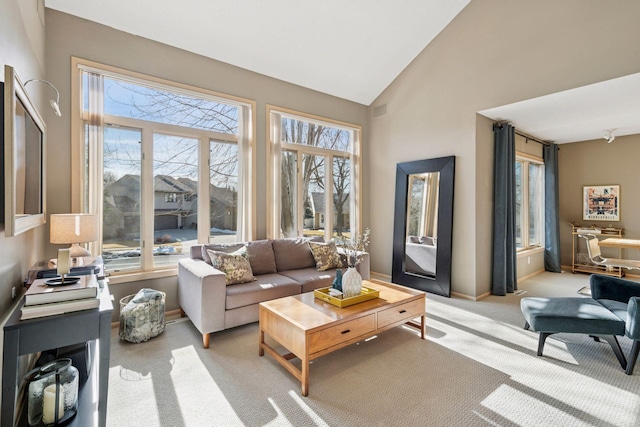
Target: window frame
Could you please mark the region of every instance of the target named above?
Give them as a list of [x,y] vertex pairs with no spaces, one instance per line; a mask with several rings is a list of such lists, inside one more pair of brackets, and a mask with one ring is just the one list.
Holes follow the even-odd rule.
[[[266,115],[266,123],[268,139],[266,154],[267,164],[267,201],[268,205],[267,214],[267,238],[273,239],[280,237],[280,188],[281,153],[285,151],[296,152],[298,165],[302,165],[304,154],[325,156],[325,171],[324,175],[325,183],[333,183],[333,162],[336,157],[348,158],[351,163],[350,224],[351,235],[360,234],[363,228],[362,221],[362,161],[361,148],[362,126],[272,105],[267,104]],[[351,151],[336,150],[307,145],[286,142],[282,140],[281,125],[281,117],[310,122],[316,124],[348,131],[351,135]],[[296,211],[297,234],[302,237],[304,229],[304,207],[301,203]],[[324,230],[324,239],[327,241],[333,238],[333,215],[325,215]],[[333,206],[333,192],[325,191],[325,212],[332,212]],[[299,203],[303,196],[299,195],[297,197]],[[302,188],[301,182],[298,183],[298,188]],[[297,174],[300,182],[300,174]]]
[[[101,75],[173,92],[204,98],[238,107],[238,132],[235,136],[220,132],[103,114],[104,123],[120,125],[144,130],[148,140],[155,133],[170,134],[183,137],[196,138],[200,141],[199,158],[198,194],[208,194],[209,174],[209,148],[211,141],[229,141],[237,144],[239,150],[238,191],[242,193],[238,200],[238,211],[237,216],[239,240],[251,240],[255,238],[256,227],[255,176],[256,153],[255,146],[256,125],[255,120],[256,101],[209,90],[79,58],[72,56],[71,116],[71,212],[97,212],[100,217],[99,241],[88,244],[91,252],[97,255],[102,253],[102,198],[89,196],[89,200],[85,200],[85,189],[89,187],[89,193],[102,194],[102,171],[92,171],[84,178],[87,165],[85,159],[85,125],[87,121],[83,107],[83,85],[82,76],[84,71],[92,71]],[[141,269],[110,274],[117,276],[136,276],[131,280],[143,278],[162,277],[166,275],[175,275],[178,265],[155,267],[151,253],[141,256]],[[206,197],[198,197],[198,244],[208,243],[209,233],[204,223],[209,221],[209,208]],[[152,174],[153,153],[143,134],[142,149],[143,161],[141,176]],[[153,211],[153,179],[142,186],[142,202],[146,209]],[[141,247],[153,245],[153,226],[141,220]],[[99,164],[99,159],[94,159],[92,163]],[[144,129],[139,126],[145,124]],[[121,281],[128,281],[126,277]]]
[[[545,244],[544,239],[544,168],[545,166],[543,158],[519,151],[516,151],[516,163],[522,163],[522,172],[521,176],[522,182],[522,210],[523,214],[521,226],[521,241],[522,247],[518,248],[516,244],[516,249],[517,253],[543,248]],[[537,218],[539,218],[536,230],[538,244],[530,244],[529,227],[530,227],[529,216],[529,196],[530,192],[529,179],[529,167],[532,163],[541,167],[540,175],[538,183],[540,190],[539,202],[537,208]]]

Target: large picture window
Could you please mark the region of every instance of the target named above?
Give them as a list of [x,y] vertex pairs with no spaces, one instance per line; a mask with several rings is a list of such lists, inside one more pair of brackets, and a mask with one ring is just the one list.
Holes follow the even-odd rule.
[[544,165],[541,159],[537,159],[532,156],[517,155],[515,168],[516,176],[516,246],[517,250],[524,250],[531,249],[543,246],[544,222],[543,212],[544,204]]
[[101,213],[102,233],[92,252],[103,256],[106,272],[116,273],[175,268],[178,259],[189,256],[190,247],[195,243],[243,241],[252,238],[250,204],[252,158],[251,123],[253,104],[150,77],[76,60],[75,70],[78,74],[81,124],[81,136],[75,139],[85,142],[74,150],[81,165],[73,170],[84,171],[76,178],[79,195],[76,199],[77,210]]
[[269,237],[321,236],[328,240],[332,238],[347,239],[360,227],[359,171],[360,167],[359,150],[361,127],[307,115],[269,106],[270,140],[270,196],[271,202]]

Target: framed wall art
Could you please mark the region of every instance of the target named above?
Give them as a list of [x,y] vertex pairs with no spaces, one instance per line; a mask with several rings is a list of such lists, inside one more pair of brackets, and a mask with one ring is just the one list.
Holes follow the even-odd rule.
[[583,186],[583,220],[620,221],[620,185],[600,185],[598,186]]

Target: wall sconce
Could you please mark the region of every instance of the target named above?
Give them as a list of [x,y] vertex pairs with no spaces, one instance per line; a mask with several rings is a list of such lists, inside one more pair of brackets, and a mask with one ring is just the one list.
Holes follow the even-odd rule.
[[24,84],[25,88],[27,84],[31,82],[41,82],[46,84],[53,88],[56,94],[56,100],[50,99],[50,104],[56,115],[56,116],[61,117],[61,112],[59,106],[59,92],[55,86],[51,83],[45,80],[39,79],[32,79],[25,82]]
[[50,217],[50,242],[53,244],[71,244],[70,253],[71,258],[92,256],[89,251],[79,246],[80,243],[86,243],[98,240],[98,216],[94,214],[73,214],[52,214]]

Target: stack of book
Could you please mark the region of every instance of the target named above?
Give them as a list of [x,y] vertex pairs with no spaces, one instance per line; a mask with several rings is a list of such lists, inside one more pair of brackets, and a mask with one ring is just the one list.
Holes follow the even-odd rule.
[[76,283],[62,286],[50,286],[45,283],[51,279],[38,279],[33,282],[25,294],[25,302],[22,308],[21,319],[23,320],[60,314],[95,308],[99,306],[100,302],[98,281],[95,275],[78,276],[80,280]]

